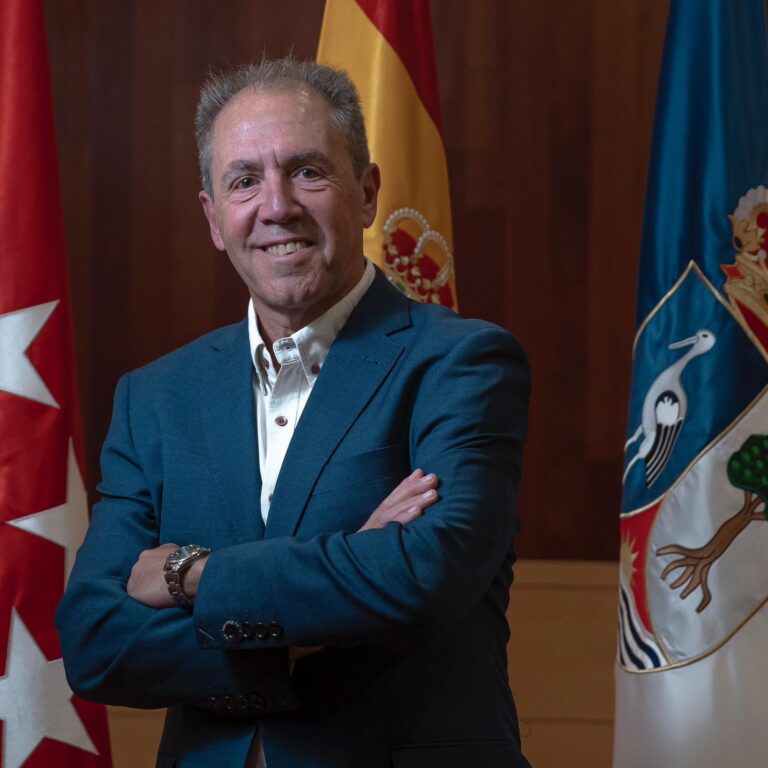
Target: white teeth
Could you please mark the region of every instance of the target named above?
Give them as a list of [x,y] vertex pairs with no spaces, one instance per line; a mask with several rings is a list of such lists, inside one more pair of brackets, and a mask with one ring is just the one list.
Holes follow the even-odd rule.
[[307,247],[309,244],[305,241],[293,241],[291,242],[278,244],[264,249],[271,255],[278,255],[280,256],[296,252],[298,250]]

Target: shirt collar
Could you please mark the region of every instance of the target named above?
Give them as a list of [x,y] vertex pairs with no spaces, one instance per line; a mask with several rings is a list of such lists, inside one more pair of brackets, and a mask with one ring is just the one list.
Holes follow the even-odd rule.
[[[275,341],[273,345],[275,356],[282,365],[300,361],[308,382],[313,385],[325,361],[331,346],[353,310],[370,287],[375,277],[375,270],[371,262],[365,259],[366,265],[361,279],[342,299],[320,316],[291,335]],[[262,392],[265,396],[272,386],[276,377],[265,343],[260,334],[253,301],[250,299],[248,309],[248,329],[251,354],[256,376]]]

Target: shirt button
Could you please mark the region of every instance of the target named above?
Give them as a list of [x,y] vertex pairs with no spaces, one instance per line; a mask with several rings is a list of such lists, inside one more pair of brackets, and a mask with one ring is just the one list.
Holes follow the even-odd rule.
[[268,497],[268,502],[270,503],[272,502],[273,494],[269,494]]
[[288,422],[287,418],[286,417],[281,415],[282,416],[277,416],[275,419],[275,423],[279,426],[285,426]]
[[269,369],[270,367],[270,363],[268,358],[264,358],[263,360],[263,364],[265,369]]
[[316,375],[320,373],[320,365],[316,363],[312,364],[311,369],[310,369],[313,374]]

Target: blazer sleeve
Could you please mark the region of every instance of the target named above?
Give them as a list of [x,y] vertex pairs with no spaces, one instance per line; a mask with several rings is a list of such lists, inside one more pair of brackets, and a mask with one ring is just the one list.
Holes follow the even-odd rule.
[[409,441],[412,467],[436,473],[441,481],[439,501],[409,525],[390,524],[381,529],[355,533],[330,532],[305,540],[283,537],[238,545],[213,552],[206,565],[195,602],[194,619],[201,648],[252,647],[260,641],[221,631],[224,624],[265,625],[276,628],[272,640],[277,645],[350,645],[381,641],[411,630],[435,634],[465,615],[484,594],[508,557],[518,525],[516,504],[529,399],[529,368],[520,344],[506,331],[484,324],[452,345],[445,354],[423,369],[412,406]]
[[102,454],[101,501],[95,506],[86,539],[79,553],[56,617],[66,672],[72,690],[82,697],[112,704],[147,708],[192,703],[219,709],[222,695],[245,711],[255,700],[261,713],[290,709],[295,703],[290,687],[286,649],[267,649],[247,654],[235,654],[230,651],[202,652],[196,643],[192,613],[182,607],[159,610],[143,605],[126,594],[126,583],[140,552],[159,545],[155,504],[133,440],[129,412],[130,377],[126,376],[118,384],[111,427]]

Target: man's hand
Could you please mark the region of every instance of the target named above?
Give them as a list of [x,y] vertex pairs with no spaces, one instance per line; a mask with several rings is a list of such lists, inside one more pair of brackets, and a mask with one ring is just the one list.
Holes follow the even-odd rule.
[[[422,469],[417,469],[407,477],[381,502],[358,532],[374,529],[382,528],[390,522],[407,523],[419,517],[425,509],[437,501],[438,497],[437,491],[438,479],[434,474],[425,475]],[[322,650],[324,646],[307,647],[291,646],[289,650],[289,659],[293,662]]]
[[164,568],[167,557],[179,547],[175,543],[166,543],[156,548],[142,551],[137,561],[132,568],[126,589],[128,595],[140,602],[154,608],[173,607],[175,604],[168,591],[164,575]]
[[382,501],[359,531],[382,528],[389,522],[408,523],[420,516],[426,509],[438,500],[437,488],[438,484],[438,479],[436,475],[430,474],[425,475],[422,469],[417,469],[407,477]]
[[[391,522],[405,524],[417,518],[439,498],[437,492],[438,478],[433,474],[425,475],[422,469],[417,469],[400,483],[379,505],[358,532],[380,528]],[[155,548],[143,551],[132,569],[127,585],[127,594],[140,602],[154,608],[176,607],[168,591],[164,575],[164,567],[168,555],[179,547],[174,543],[167,543]],[[194,600],[207,557],[196,560],[184,575],[182,583],[185,593]]]

